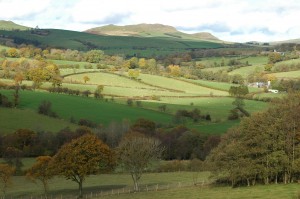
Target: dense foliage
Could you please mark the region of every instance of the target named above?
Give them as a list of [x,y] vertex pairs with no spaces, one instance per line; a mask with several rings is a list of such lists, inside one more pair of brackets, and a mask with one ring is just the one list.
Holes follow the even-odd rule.
[[280,182],[288,183],[296,181],[300,173],[299,167],[300,159],[300,119],[299,115],[300,107],[300,93],[290,93],[288,96],[274,101],[272,107],[265,112],[261,112],[254,114],[249,118],[245,118],[239,126],[230,130],[228,133],[223,136],[219,145],[209,156],[208,161],[211,165],[216,176],[221,181],[229,181],[234,186],[241,184],[253,185],[258,182],[266,184],[273,182],[275,183]]

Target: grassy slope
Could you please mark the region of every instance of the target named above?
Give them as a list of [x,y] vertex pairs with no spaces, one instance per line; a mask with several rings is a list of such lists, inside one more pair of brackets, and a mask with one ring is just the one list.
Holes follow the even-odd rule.
[[218,48],[223,47],[223,44],[216,43],[212,42],[202,41],[197,41],[185,40],[177,38],[157,38],[159,37],[151,38],[128,37],[116,36],[103,36],[80,32],[63,30],[49,29],[50,33],[46,36],[40,36],[30,33],[30,31],[18,31],[20,32],[5,31],[1,30],[0,34],[13,36],[30,40],[35,40],[39,42],[44,45],[48,45],[52,47],[75,49],[81,50],[85,50],[89,49],[89,45],[93,45],[94,48],[102,49],[106,51],[106,53],[112,54],[116,54],[120,53],[128,55],[132,55],[135,53],[140,53],[144,55],[152,55],[153,53],[162,54],[170,53],[171,52],[186,51],[192,48]]
[[[212,115],[212,119],[219,120],[225,120],[229,114],[229,111],[235,107],[231,104],[234,100],[233,98],[225,97],[205,97],[201,98],[161,98],[161,104],[166,104],[167,108],[167,111],[174,114],[178,109],[184,109],[191,110],[197,107],[203,115],[208,113]],[[250,112],[262,111],[268,107],[268,104],[264,102],[251,100],[245,100],[245,109]],[[143,102],[145,107],[150,107],[157,110],[160,104],[154,101]],[[190,104],[193,103],[193,105]]]
[[165,88],[183,91],[186,93],[194,95],[204,95],[208,96],[212,93],[217,96],[227,96],[228,92],[212,89],[205,87],[178,80],[171,78],[170,78],[159,76],[145,74],[141,74],[139,77],[142,81],[153,85],[160,86]]
[[[141,183],[143,185],[155,186],[157,184],[166,186],[169,184],[171,185],[169,190],[134,193],[117,194],[117,189],[132,188],[132,181],[129,174],[104,174],[95,176],[91,176],[87,178],[83,185],[85,194],[90,198],[92,192],[95,199],[100,197],[95,197],[95,193],[103,192],[101,198],[106,199],[151,199],[155,198],[174,199],[179,199],[186,198],[197,199],[201,198],[208,199],[222,199],[226,198],[235,199],[247,199],[254,198],[263,199],[267,198],[274,199],[291,198],[296,198],[299,190],[299,184],[291,184],[285,185],[281,184],[275,185],[259,185],[247,187],[232,188],[228,186],[221,186],[217,187],[213,186],[194,186],[183,188],[177,188],[179,182],[183,185],[193,183],[193,177],[197,174],[190,172],[172,172],[170,173],[155,173],[145,174],[142,176]],[[39,183],[35,184],[20,176],[13,177],[14,185],[7,191],[8,197],[23,197],[38,196],[42,195],[42,185]],[[78,187],[76,183],[62,178],[55,178],[50,182],[49,189],[49,195],[56,195],[59,199],[61,196],[71,195],[76,196]],[[198,183],[203,181],[207,182],[209,173],[205,172],[198,173]],[[111,195],[113,188],[115,195]],[[104,193],[109,195],[104,196]]]
[[[47,100],[52,102],[52,106],[54,111],[62,118],[68,120],[73,117],[77,120],[83,118],[91,120],[97,123],[105,124],[106,125],[113,121],[121,121],[125,119],[132,121],[142,117],[155,121],[159,123],[167,123],[171,121],[171,116],[167,114],[157,112],[124,105],[108,102],[106,102],[89,98],[71,96],[60,94],[53,94],[45,92],[39,92],[21,91],[20,95],[21,97],[20,108],[23,108],[37,110],[38,106],[43,100]],[[2,91],[0,92],[8,96],[12,96],[13,91]]]
[[24,26],[13,23],[15,22],[10,21],[0,20],[0,30],[27,30],[30,28],[25,26]]
[[288,71],[290,72],[285,72],[271,73],[278,78],[283,79],[293,79],[300,78],[300,71]]
[[56,119],[41,115],[32,110],[22,110],[16,109],[0,108],[0,116],[1,120],[0,125],[0,133],[3,134],[11,133],[17,130],[17,129],[24,128],[31,129],[35,131],[43,130],[46,131],[57,132],[62,129],[68,127],[72,128],[70,129],[75,129],[77,126],[66,121],[60,119]]
[[174,189],[162,191],[154,192],[142,192],[142,193],[118,195],[101,197],[101,198],[106,199],[150,199],[154,198],[175,199],[189,198],[190,199],[225,199],[254,199],[252,198],[261,199],[288,199],[297,198],[299,189],[299,185],[295,184],[284,185],[280,184],[281,185],[259,185],[252,187],[231,188],[229,187],[200,187],[202,186],[179,189]]
[[[110,191],[111,194],[111,189],[120,189],[124,188],[128,189],[132,189],[132,180],[129,174],[104,174],[100,175],[94,175],[87,177],[83,184],[84,194],[90,195],[91,192],[96,193],[103,191]],[[155,185],[157,184],[162,185],[173,184],[176,186],[179,182],[183,184],[189,183],[190,185],[192,182],[192,176],[196,174],[189,172],[179,172],[175,173],[172,172],[168,173],[154,173],[144,174],[141,179],[141,185]],[[42,195],[42,185],[39,183],[35,184],[29,181],[22,176],[13,177],[14,185],[8,191],[8,196],[21,197],[21,196],[30,198],[31,195]],[[49,195],[57,195],[60,199],[61,193],[62,196],[71,195],[75,196],[78,192],[78,185],[70,180],[66,180],[62,178],[54,178],[49,184]],[[205,172],[200,172],[198,178],[199,180],[203,180],[207,181],[209,173]],[[127,195],[132,197],[132,194]]]
[[175,29],[174,27],[160,24],[138,24],[136,25],[130,25],[122,26],[110,25],[99,27],[93,28],[86,31],[94,34],[107,35],[128,36],[149,37],[162,37],[177,38],[193,40],[204,40],[211,41],[211,40],[215,41],[222,42],[217,38],[209,33],[203,33],[189,34],[181,32]]

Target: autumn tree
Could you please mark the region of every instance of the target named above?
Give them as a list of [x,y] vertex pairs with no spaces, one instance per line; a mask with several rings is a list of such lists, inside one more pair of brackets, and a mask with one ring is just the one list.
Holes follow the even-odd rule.
[[170,70],[170,75],[176,77],[180,76],[181,72],[181,67],[180,69],[179,65],[169,65],[168,68],[169,72]]
[[26,176],[30,179],[34,181],[38,180],[42,183],[45,197],[47,197],[47,194],[49,189],[48,184],[50,179],[53,178],[54,175],[53,168],[51,168],[51,165],[52,157],[48,156],[40,156],[36,158],[36,161],[28,171],[27,170]]
[[105,144],[94,135],[90,134],[86,134],[76,139],[74,139],[69,143],[63,145],[54,157],[54,162],[57,173],[65,177],[66,179],[71,180],[77,183],[79,187],[79,198],[83,198],[83,183],[88,176],[96,173],[100,171],[100,166],[105,169],[109,168],[112,163],[112,153],[107,145]]
[[134,184],[134,190],[139,192],[139,182],[142,175],[152,161],[157,160],[161,155],[164,149],[160,146],[160,142],[156,139],[137,133],[130,133],[125,135],[121,141],[118,147],[118,153],[119,161],[130,174],[133,180]]
[[210,164],[211,162],[211,167],[217,178],[231,181],[233,186],[240,184],[246,181],[248,185],[253,185],[258,181],[265,184],[282,182],[286,184],[295,181],[300,173],[300,119],[299,115],[300,107],[300,93],[289,93],[287,96],[273,101],[269,109],[264,112],[253,113],[250,117],[243,119],[240,125],[230,130],[227,134],[223,136],[219,145],[211,153],[207,159]]
[[103,85],[98,85],[95,91],[94,92],[94,96],[96,99],[101,98],[99,99],[103,98],[102,94],[104,87]]
[[15,58],[19,56],[19,54],[16,48],[11,48],[7,50],[7,56],[10,57]]
[[84,83],[87,83],[85,82],[90,81],[90,79],[87,75],[83,77]]
[[145,69],[147,65],[147,62],[145,58],[140,58],[138,62],[138,65],[140,69]]
[[6,196],[6,192],[8,188],[11,183],[11,178],[12,176],[15,172],[15,168],[7,164],[0,163],[0,176],[1,186],[1,190],[3,194],[3,197],[1,198],[5,198]]
[[139,70],[129,69],[128,71],[128,75],[130,78],[137,79],[137,77],[138,77],[140,73]]

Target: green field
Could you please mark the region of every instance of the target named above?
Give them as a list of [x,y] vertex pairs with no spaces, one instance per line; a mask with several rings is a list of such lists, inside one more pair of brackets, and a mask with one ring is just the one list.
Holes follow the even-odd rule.
[[64,120],[51,118],[43,115],[38,114],[37,111],[33,110],[24,110],[16,109],[4,108],[0,108],[0,116],[1,120],[0,125],[0,133],[3,134],[11,133],[21,128],[25,128],[33,130],[37,132],[41,130],[46,131],[57,132],[62,129],[68,127],[69,127],[74,130],[77,126]]
[[33,34],[29,31],[10,31],[0,30],[1,35],[23,39],[29,42],[37,42],[41,45],[52,46],[50,47],[69,49],[75,49],[83,51],[90,49],[91,45],[95,49],[102,49],[108,54],[122,54],[132,56],[135,54],[142,56],[164,55],[172,53],[183,52],[190,51],[191,48],[196,48],[200,49],[207,48],[221,48],[225,45],[218,42],[200,41],[192,40],[187,40],[179,38],[143,37],[145,38],[127,36],[129,37],[115,36],[104,36],[91,34],[83,32],[70,31],[66,30],[49,29],[43,31],[49,31],[46,35],[42,36],[35,34]]
[[164,88],[176,90],[184,92],[188,94],[199,96],[212,96],[210,95],[219,96],[228,96],[228,92],[213,89],[197,85],[183,81],[178,80],[176,79],[159,76],[152,75],[146,74],[142,74],[138,77],[140,78],[142,82],[147,82],[145,83],[151,84],[155,86],[159,86]]
[[255,66],[247,66],[236,69],[228,73],[231,75],[238,74],[242,75],[242,77],[247,78],[248,75],[254,72],[260,71],[264,71],[264,66],[262,65],[259,65]]
[[[169,123],[171,120],[171,116],[168,114],[158,112],[129,106],[90,98],[72,96],[61,94],[53,94],[46,92],[42,92],[20,91],[20,109],[26,109],[37,110],[39,105],[43,100],[47,100],[52,103],[53,111],[57,113],[59,117],[68,120],[72,117],[77,120],[82,118],[91,120],[98,124],[102,124],[107,125],[113,121],[118,122],[125,120],[134,121],[139,118],[145,118],[160,123]],[[1,90],[0,92],[8,97],[12,97],[14,91]]]
[[[167,106],[167,112],[174,114],[177,110],[182,109],[193,110],[191,109],[198,108],[202,114],[210,114],[213,120],[222,120],[222,121],[226,120],[230,110],[235,107],[232,104],[235,98],[225,97],[203,97],[201,98],[161,98],[161,104],[154,101],[148,101],[148,103],[144,102],[143,103],[145,107],[149,107],[158,110],[158,105],[164,104]],[[251,113],[264,110],[268,107],[268,104],[264,102],[251,100],[245,100],[245,109]]]
[[[259,185],[248,187],[231,188],[230,186],[220,186],[206,185],[210,180],[208,179],[209,173],[207,172],[196,173],[192,172],[172,172],[168,173],[151,173],[142,175],[141,186],[144,191],[136,193],[128,193],[128,189],[132,189],[132,181],[130,175],[126,174],[110,174],[94,175],[87,178],[83,185],[84,189],[84,198],[125,199],[151,199],[155,198],[174,199],[180,199],[185,198],[198,199],[202,198],[211,199],[222,199],[226,198],[231,199],[248,199],[252,198],[265,199],[267,198],[272,199],[292,199],[297,198],[299,191],[299,185],[295,183],[285,185],[281,184],[275,185]],[[22,176],[13,177],[13,184],[7,192],[8,198],[12,197],[23,198],[38,197],[42,195],[42,185],[39,183],[35,184],[26,179]],[[71,181],[67,181],[62,178],[54,178],[49,185],[49,197],[65,198],[70,197],[75,198],[77,193],[77,184]],[[200,184],[193,187],[193,178]],[[153,189],[148,192],[146,191],[146,184],[149,189]],[[155,191],[157,184],[160,190]],[[204,180],[205,185],[201,185]]]
[[151,199],[155,198],[174,199],[181,199],[185,198],[194,199],[255,199],[292,199],[298,198],[299,188],[299,184],[292,184],[286,185],[280,184],[282,185],[258,185],[251,187],[241,187],[237,188],[223,187],[204,187],[198,186],[186,188],[165,190],[166,191],[150,192],[146,192],[131,194],[126,194],[118,195],[116,194],[112,196],[100,197],[106,199]]
[[291,71],[287,72],[284,72],[272,73],[273,75],[280,79],[299,79],[300,77],[300,71]]
[[[203,80],[183,79],[186,81],[187,81],[198,84],[202,86],[214,89],[226,91],[229,91],[230,87],[233,86],[239,86],[236,84],[222,82],[218,82]],[[248,88],[250,93],[253,92],[262,92],[263,90],[259,88],[249,87]]]
[[[83,185],[84,189],[84,193],[90,197],[92,193],[96,194],[102,192],[106,194],[108,193],[112,194],[112,189],[116,190],[123,191],[123,188],[127,190],[132,189],[132,180],[129,174],[103,174],[101,175],[93,175],[87,178]],[[144,187],[147,185],[150,187],[158,184],[161,187],[166,187],[169,185],[167,184],[177,187],[179,182],[183,186],[187,185],[190,186],[193,182],[193,176],[196,174],[193,172],[172,172],[168,173],[147,173],[142,176],[141,181],[141,186]],[[12,196],[21,198],[22,197],[38,196],[42,195],[42,185],[39,183],[35,184],[26,179],[22,176],[13,177],[13,184],[7,193],[9,199],[11,195]],[[66,197],[71,195],[75,197],[78,191],[78,185],[74,182],[66,180],[62,178],[54,178],[49,185],[49,196],[53,195],[60,198],[61,196]],[[199,182],[203,181],[208,182],[208,172],[202,172],[197,174]],[[128,194],[128,196],[132,196],[132,194]]]

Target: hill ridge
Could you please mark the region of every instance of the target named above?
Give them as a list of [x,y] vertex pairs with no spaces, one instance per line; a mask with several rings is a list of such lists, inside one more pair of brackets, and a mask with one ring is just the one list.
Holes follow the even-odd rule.
[[155,23],[156,24],[152,24],[140,23],[142,24],[120,26],[111,24],[103,26],[93,28],[83,31],[90,33],[99,35],[122,36],[148,37],[166,37],[186,39],[193,40],[197,40],[218,41],[222,41],[210,33],[206,32],[202,32],[191,34],[186,33],[179,31],[174,27],[172,26]]

